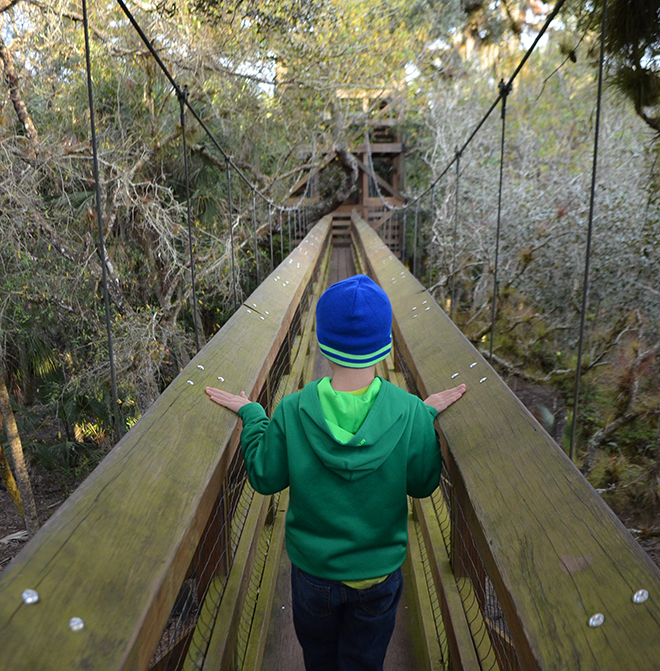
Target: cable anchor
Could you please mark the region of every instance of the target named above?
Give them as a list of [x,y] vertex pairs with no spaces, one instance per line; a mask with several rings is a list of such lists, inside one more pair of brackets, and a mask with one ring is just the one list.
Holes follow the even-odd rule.
[[506,101],[508,96],[512,90],[512,82],[506,83],[501,79],[498,85],[501,100],[502,100],[501,118],[504,119],[506,114]]

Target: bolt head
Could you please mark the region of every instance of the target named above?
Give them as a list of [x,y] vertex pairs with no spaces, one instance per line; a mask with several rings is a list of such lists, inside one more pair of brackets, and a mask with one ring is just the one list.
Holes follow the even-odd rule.
[[35,604],[35,603],[39,602],[40,597],[36,590],[31,589],[27,589],[22,592],[21,597],[23,602],[27,605]]
[[633,594],[632,600],[634,603],[639,604],[643,603],[648,600],[649,596],[649,592],[645,589],[640,589]]
[[602,613],[596,613],[589,618],[588,623],[589,627],[595,628],[601,626],[604,622],[605,618]]
[[69,622],[69,629],[74,632],[81,631],[84,627],[84,622],[81,618],[77,617],[72,617]]

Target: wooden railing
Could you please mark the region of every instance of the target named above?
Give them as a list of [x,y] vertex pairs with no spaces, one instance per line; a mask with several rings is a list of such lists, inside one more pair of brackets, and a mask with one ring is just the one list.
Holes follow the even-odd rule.
[[[101,464],[49,520],[0,578],[0,670],[128,670],[180,668],[182,663],[168,664],[174,653],[182,661],[194,629],[196,614],[204,609],[209,588],[221,589],[236,552],[243,562],[254,553],[249,543],[240,543],[238,537],[243,527],[255,530],[268,514],[267,501],[250,507],[240,459],[236,459],[238,441],[237,418],[212,406],[204,392],[205,386],[220,386],[235,392],[242,390],[271,408],[283,376],[289,373],[290,352],[302,313],[311,300],[311,285],[320,268],[330,234],[330,219],[324,219],[244,303],[221,330],[191,362]],[[35,590],[39,601],[25,597],[25,590]]]
[[[394,308],[395,365],[404,373],[410,391],[425,395],[465,382],[469,388],[463,398],[440,416],[441,440],[444,462],[443,495],[415,503],[416,521],[421,527],[440,598],[452,669],[507,669],[573,671],[648,671],[660,669],[660,572],[581,474],[472,345],[463,336],[426,291],[363,220],[353,216],[353,238],[374,279],[388,292]],[[650,598],[637,604],[633,598],[641,590],[647,590]]]
[[[211,405],[202,391],[207,384],[245,391],[271,409],[283,391],[294,391],[309,375],[310,357],[303,357],[291,368],[291,351],[309,349],[310,330],[300,336],[302,314],[313,311],[312,287],[318,288],[330,232],[330,220],[320,222],[297,249],[271,274],[4,572],[0,581],[0,669],[21,670],[229,669],[236,654],[238,622],[261,529],[272,522],[281,548],[283,501],[274,509],[269,499],[250,492],[237,450],[237,419]],[[442,415],[439,430],[445,465],[441,489],[424,501],[415,501],[410,555],[425,566],[440,602],[441,622],[431,623],[435,613],[418,572],[413,579],[428,617],[422,622],[431,668],[567,671],[657,670],[660,657],[660,573],[563,453],[365,221],[354,216],[351,231],[358,264],[386,289],[394,308],[395,355],[386,375],[421,396],[465,381],[469,392]],[[250,639],[241,650],[242,668],[260,669],[264,640]],[[36,590],[38,602],[26,603],[22,596],[26,589]],[[651,597],[637,604],[632,596],[645,589]],[[590,627],[589,622],[597,613],[605,616],[600,626]],[[256,605],[257,620],[269,611]],[[442,629],[443,641],[430,640]]]

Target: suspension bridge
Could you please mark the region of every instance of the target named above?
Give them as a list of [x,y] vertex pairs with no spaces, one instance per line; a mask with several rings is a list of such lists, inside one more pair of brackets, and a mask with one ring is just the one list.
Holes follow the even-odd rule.
[[402,670],[657,669],[660,650],[660,572],[584,478],[427,292],[363,219],[354,215],[350,225],[350,247],[344,243],[344,227],[334,230],[332,217],[325,217],[263,282],[6,570],[0,582],[0,669],[173,669],[302,670],[292,628],[283,532],[287,493],[261,497],[248,484],[238,446],[237,417],[212,405],[203,392],[207,385],[246,392],[271,412],[281,397],[324,373],[314,334],[314,307],[325,285],[359,271],[368,273],[387,290],[393,305],[394,354],[379,366],[378,374],[411,392],[425,395],[464,381],[469,389],[463,400],[443,413],[439,433],[445,466],[440,486],[430,499],[410,501],[406,591],[385,668]]
[[[406,266],[406,211],[417,228],[420,199],[433,196],[433,186],[455,165],[457,192],[461,156],[497,104],[502,104],[502,148],[506,99],[534,44],[473,133],[427,190],[407,203],[395,179],[385,181],[374,172],[368,132],[359,162],[363,177],[358,203],[346,203],[316,223],[308,213],[315,196],[313,174],[297,185],[287,206],[267,200],[236,167],[189,104],[186,93],[171,76],[122,1],[118,0],[176,90],[185,141],[185,108],[190,110],[226,160],[231,222],[231,172],[251,187],[256,250],[258,231],[268,230],[273,260],[273,228],[279,229],[282,260],[247,298],[239,300],[235,281],[236,313],[198,354],[2,574],[0,581],[0,670],[165,670],[299,671],[303,666],[292,625],[284,533],[287,491],[266,497],[254,492],[247,480],[239,446],[240,424],[235,416],[212,405],[204,393],[206,385],[246,392],[271,414],[281,397],[328,373],[315,342],[315,303],[326,285],[360,272],[368,274],[386,290],[393,304],[393,353],[378,365],[377,374],[420,397],[465,382],[469,393],[435,422],[445,466],[439,487],[429,499],[409,501],[409,550],[404,569],[406,586],[385,668],[389,671],[658,670],[660,655],[660,572],[561,450],[416,278],[416,232],[413,255]],[[104,259],[102,216],[99,206],[99,250]],[[94,152],[93,95],[88,76]],[[564,3],[559,1],[538,38]],[[284,255],[285,219],[290,251]],[[390,136],[384,152],[397,152]],[[588,287],[588,249],[583,296]]]

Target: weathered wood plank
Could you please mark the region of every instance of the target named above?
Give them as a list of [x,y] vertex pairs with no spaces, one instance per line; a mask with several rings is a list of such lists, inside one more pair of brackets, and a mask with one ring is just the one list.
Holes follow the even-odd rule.
[[237,550],[234,564],[223,592],[206,652],[202,649],[199,659],[190,658],[186,660],[184,670],[201,668],[206,671],[226,671],[230,669],[240,614],[247,592],[249,580],[254,563],[260,536],[269,508],[269,499],[255,492]]
[[416,607],[419,613],[419,629],[417,635],[421,641],[424,652],[425,667],[423,671],[448,671],[444,663],[437,630],[435,626],[433,609],[431,603],[429,589],[422,564],[422,559],[420,545],[417,538],[416,523],[410,519],[408,528],[409,542],[407,559],[410,563],[412,585]]
[[477,657],[464,607],[451,567],[437,519],[430,499],[416,499],[413,504],[416,519],[420,525],[441,607],[452,664],[452,671],[478,671],[482,668]]
[[243,666],[243,671],[261,671],[262,667],[267,636],[276,588],[277,577],[280,567],[285,534],[285,520],[288,503],[288,489],[281,493],[275,518],[273,532],[271,539],[262,581],[262,587],[259,594],[250,633],[250,637]]
[[[212,406],[204,394],[205,385],[223,386],[232,391],[256,392],[263,386],[303,292],[314,271],[329,232],[330,219],[326,217],[248,299],[249,310],[242,306],[223,328],[192,361],[99,466],[7,568],[0,581],[0,669],[138,670],[147,668],[219,491],[220,482],[237,444],[237,418]],[[22,604],[21,593],[26,587],[38,590],[41,601],[33,605]],[[69,631],[69,618],[78,616],[86,623],[82,631]]]
[[[469,390],[460,402],[441,415],[448,446],[443,451],[458,501],[498,596],[524,669],[590,670],[617,669],[656,670],[660,656],[660,572],[566,456],[426,292],[365,223],[354,216],[355,235],[363,247],[373,276],[390,295],[394,310],[394,333],[421,394],[425,394],[465,382]],[[634,591],[647,588],[652,597],[642,605],[631,602]],[[604,613],[606,622],[597,629],[586,624],[593,613]]]

